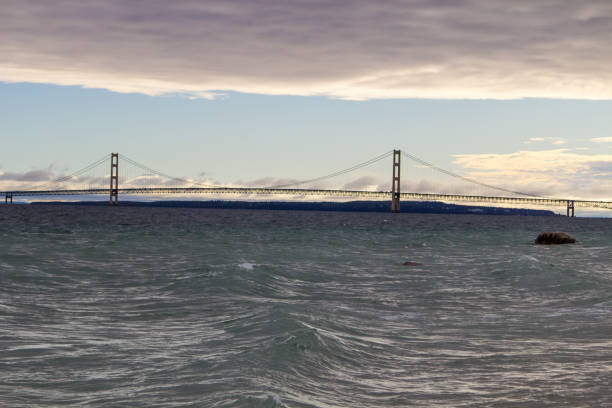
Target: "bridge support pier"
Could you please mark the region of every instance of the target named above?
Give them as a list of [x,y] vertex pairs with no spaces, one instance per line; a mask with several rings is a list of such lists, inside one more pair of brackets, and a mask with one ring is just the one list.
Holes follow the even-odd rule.
[[111,153],[111,161],[110,184],[110,205],[118,206],[118,153]]
[[396,213],[400,213],[400,170],[401,150],[393,150],[393,166],[392,189],[392,193],[391,212]]
[[574,201],[572,200],[568,200],[567,203],[567,217],[573,217],[575,216],[574,209]]
[[12,192],[6,192],[5,195],[5,204],[12,204],[13,202],[13,196]]

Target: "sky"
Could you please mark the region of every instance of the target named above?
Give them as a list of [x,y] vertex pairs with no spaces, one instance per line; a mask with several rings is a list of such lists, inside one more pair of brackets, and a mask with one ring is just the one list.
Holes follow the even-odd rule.
[[[223,185],[265,185],[312,178],[346,168],[393,149],[400,149],[458,174],[501,187],[546,196],[612,200],[612,3],[608,0],[567,1],[435,0],[346,1],[300,0],[205,1],[185,0],[109,1],[77,0],[35,1],[3,0],[0,14],[0,189],[17,189],[71,172],[113,151],[172,175]],[[405,160],[403,164],[403,189],[475,192],[479,191]],[[339,179],[327,181],[318,187],[390,189],[392,164],[389,160]]]

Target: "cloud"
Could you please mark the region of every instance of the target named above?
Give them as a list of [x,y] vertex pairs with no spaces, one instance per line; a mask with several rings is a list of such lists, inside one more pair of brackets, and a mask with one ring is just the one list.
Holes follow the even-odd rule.
[[301,179],[289,178],[265,177],[252,180],[239,180],[234,183],[227,185],[232,187],[275,188],[286,188],[309,189],[330,189],[339,188],[338,184],[331,181],[324,180],[304,183],[305,180]]
[[286,185],[290,184],[299,183],[301,180],[290,178],[263,177],[258,179],[252,180],[248,180],[246,181],[240,180],[235,183],[236,186],[253,187],[267,187],[281,185]]
[[[107,189],[109,186],[109,175],[99,175],[99,172],[93,171],[93,174],[82,174],[78,176],[68,176],[60,172],[54,170],[54,166],[52,165],[45,169],[38,169],[21,172],[12,172],[0,173],[0,191],[35,190],[97,189]],[[214,183],[209,180],[200,178],[196,180],[185,177],[178,179],[174,179],[148,174],[136,174],[129,178],[124,177],[120,174],[119,180],[120,188],[157,187],[195,187],[220,183]]]
[[598,138],[594,138],[590,139],[591,142],[600,143],[612,143],[612,137],[600,137]]
[[534,97],[612,99],[612,56],[611,39],[612,4],[607,0],[568,1],[562,0],[458,0],[454,1],[394,0],[379,2],[360,0],[345,2],[330,0],[243,1],[233,0],[150,0],[145,3],[119,0],[66,0],[34,2],[4,0],[0,12],[0,80],[8,82],[31,82],[103,88],[118,92],[136,92],[153,95],[178,93],[197,98],[213,98],[225,90],[265,94],[320,95],[346,99],[395,98],[511,98]]
[[548,142],[554,145],[562,145],[566,143],[566,139],[561,138],[557,137],[533,137],[523,143],[526,144],[532,144],[538,142]]
[[53,173],[50,169],[43,169],[41,170],[32,170],[24,172],[8,172],[0,174],[0,181],[7,181],[30,182],[34,182],[47,181],[52,179]]
[[[349,190],[356,190],[377,191],[382,190],[377,187],[380,181],[375,178],[371,176],[362,176],[343,185],[342,189]],[[388,187],[382,189],[383,191],[389,189]]]
[[454,163],[464,168],[462,174],[478,181],[514,190],[548,196],[556,196],[608,200],[612,199],[612,154],[600,154],[590,155],[572,152],[568,149],[554,149],[556,150],[525,151],[503,154],[471,154],[455,155]]

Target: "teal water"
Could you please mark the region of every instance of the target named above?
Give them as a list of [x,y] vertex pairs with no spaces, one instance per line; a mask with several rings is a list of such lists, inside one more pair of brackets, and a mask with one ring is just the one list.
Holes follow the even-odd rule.
[[[1,206],[0,219],[0,407],[66,406],[71,407],[510,407],[604,407],[612,405],[612,219],[500,216],[301,212],[156,208],[41,206]],[[532,242],[540,231],[559,230],[573,234],[580,242],[569,246],[536,246]]]

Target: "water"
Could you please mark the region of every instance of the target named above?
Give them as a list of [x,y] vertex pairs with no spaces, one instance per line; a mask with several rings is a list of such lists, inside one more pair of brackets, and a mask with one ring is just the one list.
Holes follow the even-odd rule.
[[[603,407],[612,405],[612,220],[556,217],[477,216],[217,210],[196,209],[21,206],[0,206],[0,405],[8,407],[64,406],[73,407],[367,407],[419,406],[454,407]],[[539,231],[563,230],[580,240],[577,245],[548,247],[531,244]]]

